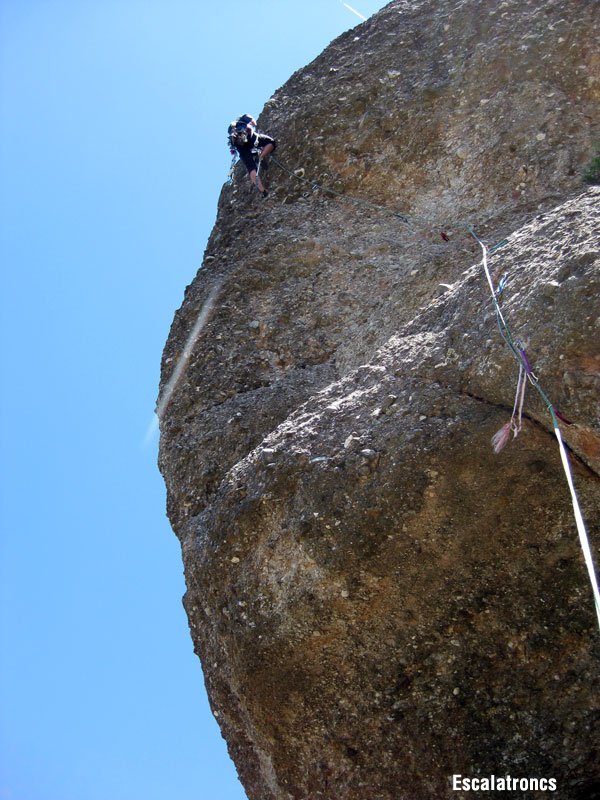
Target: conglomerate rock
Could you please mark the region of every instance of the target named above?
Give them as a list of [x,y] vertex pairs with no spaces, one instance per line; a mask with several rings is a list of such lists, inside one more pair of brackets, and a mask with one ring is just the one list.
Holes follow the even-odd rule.
[[211,291],[219,296],[161,419],[160,465],[168,488],[168,513],[182,546],[187,586],[185,604],[212,706],[250,800],[429,800],[463,796],[452,789],[452,774],[555,778],[561,800],[600,797],[599,632],[550,415],[538,393],[528,388],[523,431],[495,456],[489,439],[510,417],[519,368],[498,330],[474,232],[490,245],[508,240],[489,256],[493,280],[507,274],[502,310],[554,406],[560,410],[578,492],[595,554],[600,540],[600,424],[599,189],[585,187],[580,177],[600,136],[600,6],[591,0],[398,1],[339,39],[272,97],[258,122],[280,142],[269,170],[270,198],[261,199],[241,172],[223,190],[205,261],[175,318],[163,358],[163,392]]

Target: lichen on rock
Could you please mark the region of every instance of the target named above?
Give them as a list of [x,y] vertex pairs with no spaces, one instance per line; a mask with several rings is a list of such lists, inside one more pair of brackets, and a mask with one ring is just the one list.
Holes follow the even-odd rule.
[[491,435],[510,418],[518,367],[500,336],[470,224],[489,245],[506,240],[490,257],[495,280],[508,275],[502,309],[524,344],[543,388],[569,423],[563,427],[594,552],[598,554],[600,497],[599,188],[585,186],[581,176],[600,136],[600,8],[593,0],[449,0],[396,0],[364,24],[333,42],[312,64],[296,73],[268,102],[258,122],[280,141],[269,173],[270,197],[264,202],[240,173],[223,190],[204,262],[173,322],[163,359],[164,390],[209,293],[218,285],[218,301],[161,419],[160,464],[168,490],[168,514],[182,545],[187,587],[185,604],[211,703],[249,799],[424,800],[453,797],[452,774],[554,777],[561,800],[599,797],[599,643],[593,604],[550,417],[536,392],[527,392],[523,431],[497,456],[490,446]]

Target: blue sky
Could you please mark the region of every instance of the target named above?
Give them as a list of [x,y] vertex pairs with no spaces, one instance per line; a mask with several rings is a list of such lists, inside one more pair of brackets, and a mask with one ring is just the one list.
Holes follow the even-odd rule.
[[[175,311],[200,264],[230,160],[225,142],[227,123],[240,112],[259,113],[266,100],[298,68],[308,63],[335,37],[361,20],[338,0],[209,3],[187,0],[5,0],[0,5],[0,259],[2,274],[1,452],[2,456],[0,568],[1,633],[0,690],[0,800],[237,800],[245,797],[206,701],[200,667],[192,648],[181,603],[184,586],[178,543],[166,520],[164,488],[156,466],[157,442],[143,444],[156,399],[161,352]],[[367,17],[386,3],[357,0],[350,5]]]

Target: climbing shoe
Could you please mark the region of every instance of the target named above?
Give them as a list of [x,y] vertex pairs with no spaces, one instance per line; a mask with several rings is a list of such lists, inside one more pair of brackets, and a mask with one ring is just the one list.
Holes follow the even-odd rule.
[[263,198],[269,197],[268,196],[269,192],[265,188],[262,193]]

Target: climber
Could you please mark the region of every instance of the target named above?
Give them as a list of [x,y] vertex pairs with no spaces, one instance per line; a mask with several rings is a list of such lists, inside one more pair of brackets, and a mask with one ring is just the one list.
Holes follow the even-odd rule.
[[238,155],[246,167],[252,184],[257,186],[263,197],[267,197],[268,193],[263,184],[259,173],[267,167],[266,157],[275,150],[277,143],[275,139],[258,131],[256,127],[256,122],[252,116],[244,114],[230,124],[228,130],[228,141],[232,155]]

